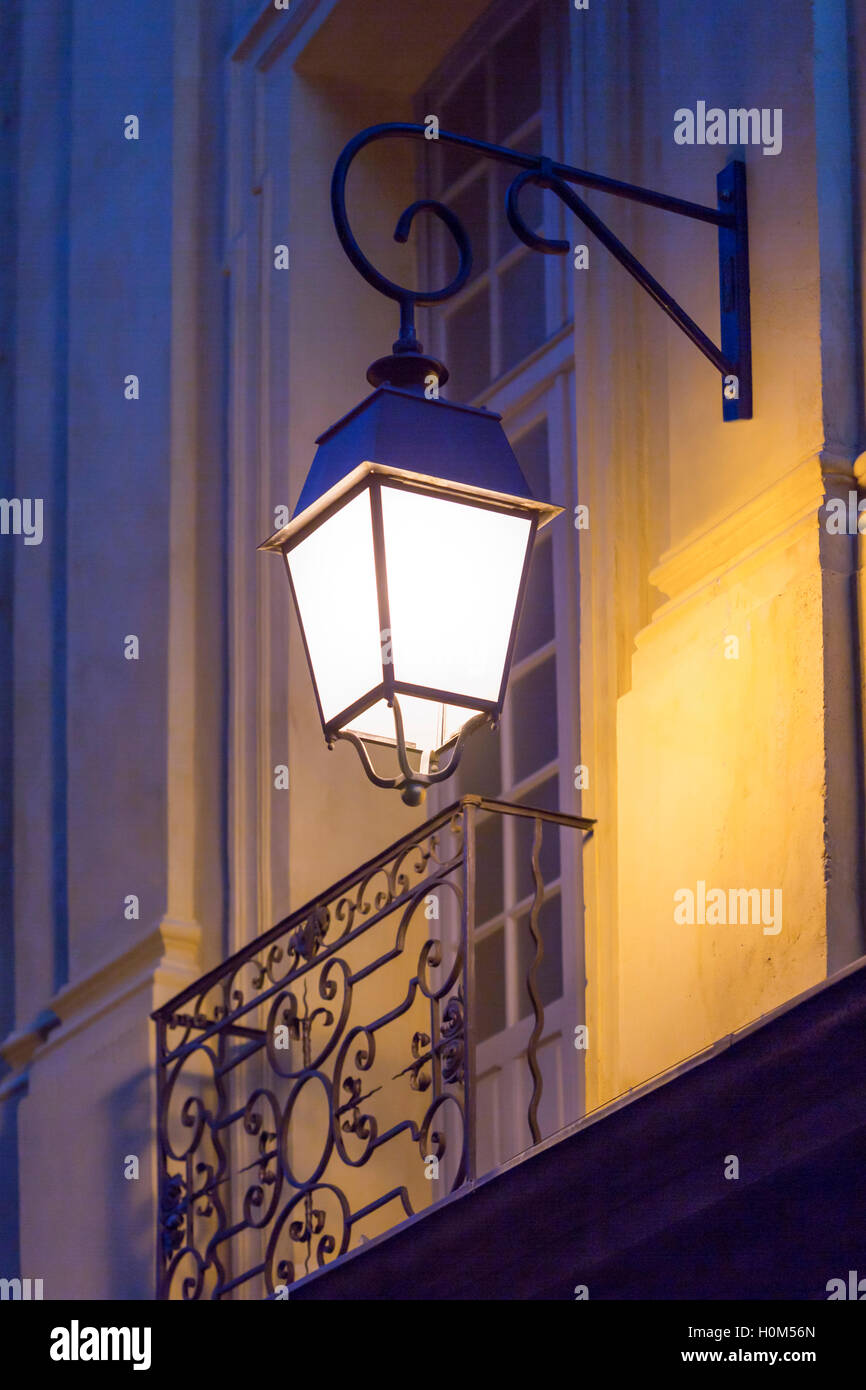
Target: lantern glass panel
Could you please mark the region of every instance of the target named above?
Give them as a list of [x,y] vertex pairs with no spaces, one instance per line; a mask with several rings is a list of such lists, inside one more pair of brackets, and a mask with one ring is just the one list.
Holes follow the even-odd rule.
[[474,709],[444,703],[442,707],[443,721],[443,744],[456,736],[465,723],[479,712]]
[[[458,733],[462,725],[477,714],[477,710],[443,704],[438,701],[400,694],[399,700],[407,746],[417,750],[437,750]],[[353,719],[345,728],[361,736],[394,744],[396,740],[394,714],[384,698]]]
[[370,497],[366,488],[332,514],[290,551],[287,558],[322,711],[326,723],[381,683],[382,671],[380,630]]
[[[382,486],[382,509],[392,650],[395,681],[483,701],[498,701],[531,528],[528,517],[413,491]],[[457,728],[468,717],[461,712]],[[448,723],[454,729],[454,713]]]
[[[399,696],[407,745],[417,749],[433,749],[439,746],[440,741],[441,708],[438,703],[414,697]],[[383,698],[348,724],[346,728],[363,736],[395,743],[395,730],[394,713]]]

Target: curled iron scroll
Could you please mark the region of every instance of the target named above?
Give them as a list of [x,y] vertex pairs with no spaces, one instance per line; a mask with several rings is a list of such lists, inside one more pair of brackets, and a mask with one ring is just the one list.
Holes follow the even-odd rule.
[[459,255],[459,268],[450,282],[438,289],[412,289],[398,284],[378,271],[361,249],[349,223],[346,207],[346,184],[349,167],[360,150],[377,139],[400,134],[415,138],[424,138],[424,127],[408,123],[393,123],[383,127],[374,127],[359,133],[343,150],[335,166],[331,186],[331,199],[334,222],[341,244],[349,259],[361,275],[380,293],[397,301],[401,307],[401,342],[407,347],[414,342],[414,306],[439,303],[455,296],[466,283],[472,268],[472,250],[469,236],[460,220],[453,211],[443,204],[433,199],[418,200],[405,209],[398,220],[393,239],[400,243],[406,243],[415,216],[422,211],[432,212],[446,227],[454,239]]
[[519,210],[518,202],[520,193],[527,183],[557,191],[556,184],[562,182],[553,177],[548,161],[542,161],[539,170],[530,169],[523,171],[514,178],[507,189],[505,204],[506,215],[511,228],[521,241],[533,250],[550,255],[568,254],[571,244],[566,240],[544,238],[530,228],[524,220]]

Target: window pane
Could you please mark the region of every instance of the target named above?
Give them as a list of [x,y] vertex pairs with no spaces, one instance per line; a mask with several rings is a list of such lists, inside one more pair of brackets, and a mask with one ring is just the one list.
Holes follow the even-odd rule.
[[[532,869],[532,855],[535,827],[534,821],[524,818],[515,818],[515,861],[516,901],[521,901],[536,891]],[[542,837],[539,855],[539,868],[544,885],[548,886],[560,876],[560,838],[563,831],[555,824],[542,822]],[[559,811],[559,777],[553,777],[519,799],[520,803],[546,810]]]
[[[450,200],[450,205],[466,229],[472,246],[473,260],[470,281],[489,267],[489,256],[488,177],[484,175],[473,180],[463,192]],[[453,241],[448,231],[437,222],[437,236],[443,235]]]
[[509,697],[513,746],[514,780],[519,782],[557,757],[557,709],[555,659],[551,657],[540,665],[524,675],[512,679]]
[[554,610],[552,550],[551,538],[543,534],[536,542],[531,559],[527,588],[516,641],[514,660],[518,661],[540,648],[554,637]]
[[[537,989],[542,1005],[547,1006],[563,995],[561,897],[557,894],[542,905],[539,914],[539,928],[543,949],[543,957],[536,974]],[[533,1013],[533,1007],[527,984],[527,977],[535,956],[535,944],[531,934],[528,914],[518,920],[518,939],[517,946],[520,1016],[525,1017]]]
[[[450,133],[483,139],[487,130],[484,63],[480,61],[434,114],[439,114],[441,127]],[[445,143],[439,146],[441,162],[441,189],[446,188],[470,168],[478,159],[478,155]]]
[[510,29],[494,50],[494,83],[495,141],[503,140],[533,115],[541,106],[541,79],[539,11],[534,9]]
[[486,819],[477,821],[476,830],[476,873],[475,924],[479,926],[499,915],[504,909],[504,895],[503,818],[498,815],[489,815]]
[[544,256],[528,251],[500,276],[501,306],[501,357],[500,372],[504,373],[527,356],[546,340],[546,320]]
[[452,313],[447,322],[446,333],[446,364],[451,374],[445,393],[448,399],[468,403],[490,383],[489,291],[485,288]]
[[551,491],[549,461],[548,431],[547,420],[543,419],[530,430],[512,444],[516,456],[521,469],[536,499],[541,500],[549,500]]
[[503,1030],[506,1022],[505,999],[504,931],[500,928],[475,944],[476,984],[476,1039],[482,1041]]

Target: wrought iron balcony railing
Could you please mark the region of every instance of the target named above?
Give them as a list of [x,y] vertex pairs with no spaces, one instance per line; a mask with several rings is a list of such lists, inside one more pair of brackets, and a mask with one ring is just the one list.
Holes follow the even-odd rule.
[[537,979],[543,953],[539,915],[553,887],[542,880],[542,830],[584,832],[594,824],[588,819],[467,795],[204,976],[154,1013],[157,1030],[159,1184],[158,1297],[167,1298],[274,1297],[300,1278],[474,1181],[476,1173],[475,1018],[476,992],[474,939],[477,863],[476,828],[492,817],[520,817],[531,822],[529,930],[532,943],[526,982],[535,1018],[524,1056],[532,1078],[527,1128],[537,1144],[542,1077],[537,1054],[544,1029],[544,1009]]

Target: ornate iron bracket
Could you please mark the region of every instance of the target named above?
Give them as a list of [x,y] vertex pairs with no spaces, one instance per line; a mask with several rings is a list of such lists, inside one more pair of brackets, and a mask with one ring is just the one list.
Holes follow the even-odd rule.
[[[439,129],[438,141],[456,145],[498,162],[520,168],[506,194],[506,215],[515,234],[531,249],[554,256],[571,252],[569,242],[541,237],[527,226],[519,211],[519,193],[529,183],[553,191],[635,279],[713,365],[723,378],[723,417],[725,421],[752,418],[752,386],[746,174],[744,162],[732,159],[717,177],[718,208],[700,205],[505,147]],[[719,348],[569,185],[578,185],[718,226],[721,344]],[[414,290],[396,284],[378,271],[361,250],[348,222],[345,193],[348,170],[355,156],[367,145],[387,137],[430,138],[425,125],[390,121],[362,130],[346,145],[335,165],[331,189],[332,212],[340,241],[353,266],[378,291],[400,304],[400,332],[391,356],[378,360],[367,372],[373,386],[387,380],[396,385],[422,384],[431,371],[443,384],[448,374],[442,363],[426,355],[415,333],[414,305],[432,305],[450,299],[462,289],[472,268],[472,249],[467,232],[452,210],[435,200],[416,200],[399,218],[394,235],[396,241],[406,243],[416,213],[432,211],[452,233],[459,253],[459,268],[452,280],[440,289]]]

